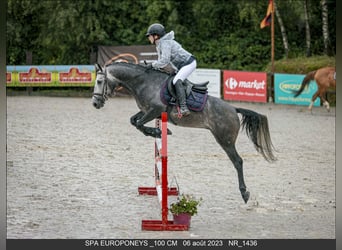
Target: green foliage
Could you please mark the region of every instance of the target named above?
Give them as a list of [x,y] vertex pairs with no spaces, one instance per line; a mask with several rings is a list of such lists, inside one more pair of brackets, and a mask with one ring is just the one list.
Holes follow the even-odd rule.
[[[297,58],[289,59],[283,59],[276,61],[274,65],[275,71],[275,72],[280,73],[302,74],[306,74],[311,71],[315,70],[322,67],[330,66],[334,67],[335,65],[335,59],[334,57],[322,56],[316,56],[308,57],[302,56]],[[268,64],[265,69],[266,72],[271,72],[271,66],[272,65]]]
[[[257,1],[253,0],[126,0],[74,0],[70,1],[60,0],[7,0],[7,64],[26,64],[26,52],[31,51],[33,55],[33,64],[90,64],[90,53],[95,53],[98,45],[145,45],[149,44],[145,36],[146,30],[151,23],[160,22],[166,27],[167,31],[174,30],[178,41],[198,58],[198,67],[241,70],[263,70],[271,59],[271,47],[270,26],[260,30],[260,23],[266,13],[268,0]],[[284,1],[276,0],[277,6],[284,22],[290,47],[289,57],[293,58],[304,55],[306,50],[305,37],[305,25],[303,15],[303,0],[288,0]],[[324,54],[320,0],[308,0],[312,55],[320,55]],[[329,18],[329,31],[332,49],[336,53],[336,0],[328,0]],[[285,54],[279,23],[275,19],[275,60],[283,59]]]
[[201,197],[198,201],[194,196],[188,195],[182,194],[181,196],[177,198],[177,202],[171,204],[170,206],[170,210],[169,210],[171,213],[176,215],[184,213],[190,214],[192,216],[197,214],[198,212],[198,205],[199,207],[200,203],[202,201]]

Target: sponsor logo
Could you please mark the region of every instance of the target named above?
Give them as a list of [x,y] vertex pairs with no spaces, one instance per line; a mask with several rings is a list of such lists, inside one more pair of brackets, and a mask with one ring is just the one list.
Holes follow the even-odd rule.
[[261,89],[265,89],[266,84],[264,80],[260,82],[256,81],[258,80],[248,81],[242,81],[242,80],[238,82],[235,78],[231,77],[225,81],[225,84],[227,88],[232,90],[238,88],[254,89],[258,90]]
[[6,72],[6,79],[7,83],[11,83],[12,81],[12,73],[10,73]]
[[52,78],[52,77],[50,72],[39,72],[39,69],[34,67],[32,68],[30,68],[28,72],[25,72],[19,73],[19,82],[29,82],[33,83],[38,82],[51,82]]
[[92,77],[91,72],[80,72],[78,68],[72,67],[69,70],[69,72],[63,72],[59,73],[59,78],[60,82],[64,83],[69,82],[69,83],[78,82],[90,82],[92,81]]
[[[289,81],[284,81],[280,83],[279,84],[279,89],[283,92],[288,94],[292,94],[300,88],[301,84],[301,83],[294,82],[293,80],[287,80]],[[311,91],[312,87],[308,86],[303,90],[302,94],[307,94]]]

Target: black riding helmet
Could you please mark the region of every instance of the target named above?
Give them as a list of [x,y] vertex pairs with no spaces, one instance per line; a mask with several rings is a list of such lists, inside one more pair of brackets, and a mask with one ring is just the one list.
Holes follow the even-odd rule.
[[150,25],[147,31],[146,36],[153,35],[159,35],[160,37],[164,36],[166,32],[165,33],[165,29],[164,26],[158,23],[153,23],[155,24]]

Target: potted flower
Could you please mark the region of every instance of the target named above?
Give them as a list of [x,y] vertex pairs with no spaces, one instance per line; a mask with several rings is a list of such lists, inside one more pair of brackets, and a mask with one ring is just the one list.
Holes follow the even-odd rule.
[[203,198],[197,199],[191,195],[187,195],[183,194],[177,198],[177,202],[171,204],[170,207],[169,211],[173,214],[174,224],[184,224],[190,226],[191,216],[196,215],[198,211],[198,207],[200,204]]

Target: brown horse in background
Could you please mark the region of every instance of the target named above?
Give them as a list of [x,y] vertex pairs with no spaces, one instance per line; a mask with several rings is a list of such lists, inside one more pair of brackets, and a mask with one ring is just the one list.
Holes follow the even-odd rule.
[[308,84],[313,80],[315,80],[317,84],[318,89],[312,97],[311,103],[310,104],[308,108],[311,112],[313,104],[317,97],[320,97],[321,101],[328,111],[330,111],[330,106],[328,101],[326,100],[325,95],[328,88],[334,88],[336,91],[336,72],[335,67],[324,67],[319,69],[309,72],[304,78],[299,89],[300,90],[295,91],[295,93],[294,97],[295,97],[299,96]]

